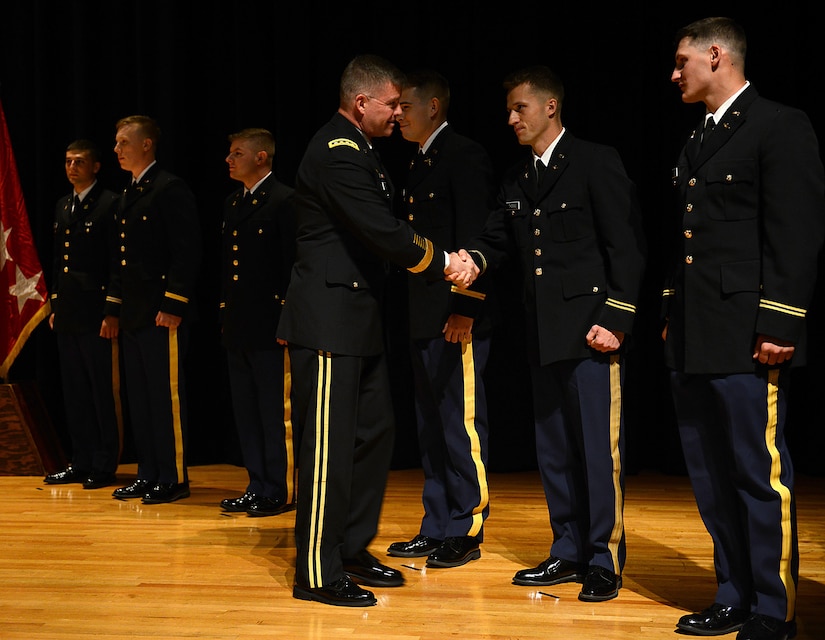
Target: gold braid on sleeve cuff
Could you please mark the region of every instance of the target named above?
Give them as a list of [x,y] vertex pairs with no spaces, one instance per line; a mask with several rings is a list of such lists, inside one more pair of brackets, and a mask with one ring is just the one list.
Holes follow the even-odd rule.
[[415,265],[407,269],[412,273],[420,273],[426,270],[432,262],[434,253],[434,245],[430,240],[415,233],[414,239],[414,243],[420,248],[424,250],[424,255],[420,261]]

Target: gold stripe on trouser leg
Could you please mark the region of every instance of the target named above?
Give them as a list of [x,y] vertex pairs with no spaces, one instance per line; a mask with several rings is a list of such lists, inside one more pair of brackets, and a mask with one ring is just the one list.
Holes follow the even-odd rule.
[[780,497],[781,503],[781,528],[782,534],[779,576],[786,589],[787,603],[786,621],[790,621],[795,616],[795,586],[791,571],[792,551],[791,506],[791,492],[781,481],[782,464],[776,444],[776,436],[778,421],[778,387],[779,369],[770,369],[768,376],[767,403],[767,416],[768,420],[765,433],[766,446],[771,457],[771,469],[770,482],[772,487]]
[[286,484],[286,504],[294,502],[295,498],[295,478],[294,439],[292,416],[291,391],[292,382],[291,375],[291,366],[288,347],[284,347],[283,368],[283,399],[284,415],[283,420],[285,429],[284,434],[285,438],[286,462],[285,476]]
[[486,470],[481,457],[481,448],[480,441],[476,427],[476,395],[474,355],[472,343],[472,338],[461,342],[463,387],[464,427],[471,445],[471,455],[476,471],[476,478],[480,493],[479,502],[473,510],[472,524],[467,536],[478,536],[483,524],[483,510],[487,506],[489,498]]
[[313,477],[311,503],[308,562],[309,588],[323,588],[323,573],[321,569],[323,529],[325,505],[325,490],[328,472],[329,416],[330,392],[332,372],[332,362],[328,354],[318,352],[318,377],[316,393],[315,456],[313,464]]
[[169,368],[170,392],[172,416],[172,424],[174,436],[176,465],[178,482],[183,482],[185,478],[182,430],[180,407],[179,382],[179,357],[177,329],[171,326],[168,330],[169,334]]
[[621,374],[620,358],[617,354],[610,357],[609,372],[610,396],[610,417],[609,429],[612,464],[612,476],[614,495],[614,524],[608,545],[614,565],[613,573],[620,575],[618,548],[623,534],[623,498],[621,486],[621,460],[619,447],[622,409]]
[[111,373],[112,379],[112,388],[114,404],[118,433],[118,464],[122,454],[124,438],[124,426],[120,386],[121,382],[120,377],[119,350],[119,339],[115,337],[110,339],[112,367]]

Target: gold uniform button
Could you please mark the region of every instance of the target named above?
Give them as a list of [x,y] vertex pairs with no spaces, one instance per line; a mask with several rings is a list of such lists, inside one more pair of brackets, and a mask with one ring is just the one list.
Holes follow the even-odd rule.
[[537,256],[537,257],[542,255],[542,252],[540,248],[536,248],[535,250],[534,248],[534,255]]
[[239,279],[238,275],[236,274],[234,275],[233,276],[233,280],[236,281]]
[[264,229],[260,228],[259,227],[258,232],[259,235],[263,234],[263,230]]
[[543,269],[540,267],[539,267],[535,269],[535,275],[537,276],[541,276],[543,273]]
[[232,246],[232,251],[238,251],[238,244],[237,246],[236,244]]
[[730,183],[733,181],[733,177],[731,174],[727,174],[725,177],[725,181],[726,183]]
[[120,249],[121,253],[124,253],[126,251],[126,247],[123,245],[121,245]]
[[599,287],[597,286],[593,286],[592,288],[592,292],[594,293],[598,293],[599,291]]
[[693,259],[694,260],[692,255],[687,255],[685,258],[685,263],[689,265],[693,263]]
[[233,266],[238,266],[239,262],[237,259],[235,260],[233,260]]
[[697,181],[695,177],[692,177],[688,182],[688,186],[692,187],[695,186]]
[[353,289],[354,288],[358,288],[359,287],[359,283],[356,281],[355,280],[352,284]]
[[693,237],[693,233],[692,230],[688,229],[685,229],[684,232],[684,237],[688,239],[690,239]]
[[414,202],[414,197],[412,196],[410,196],[408,201],[409,201],[410,204],[413,204]]
[[541,212],[541,210],[539,209],[535,209],[533,213],[534,216],[536,217],[540,216]]
[[408,216],[408,220],[411,221],[415,220],[414,219],[414,216],[411,212]]
[[68,248],[70,245],[70,241],[69,243],[68,241],[64,243],[64,247]]
[[237,237],[238,233],[238,232],[239,231],[235,230],[234,229],[232,233],[233,237]]
[[63,272],[66,273],[69,271],[68,265],[63,268]]
[[67,236],[68,235],[71,233],[70,229],[66,228],[64,232]]
[[686,212],[690,213],[693,209],[693,205],[690,203],[688,203],[686,207]]
[[127,262],[124,258],[121,262],[122,267],[123,266],[126,266]]
[[534,232],[534,236],[540,236],[541,234],[541,233],[540,229],[535,229]]

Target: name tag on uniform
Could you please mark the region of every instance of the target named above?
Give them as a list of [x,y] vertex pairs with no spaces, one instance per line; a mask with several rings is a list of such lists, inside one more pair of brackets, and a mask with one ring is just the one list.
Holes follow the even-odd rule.
[[521,202],[517,200],[515,201],[507,201],[506,203],[506,207],[510,210],[520,210],[521,208]]

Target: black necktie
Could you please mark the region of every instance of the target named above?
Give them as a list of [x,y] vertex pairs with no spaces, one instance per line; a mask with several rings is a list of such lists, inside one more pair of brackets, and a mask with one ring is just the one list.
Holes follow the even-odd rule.
[[705,120],[701,140],[702,145],[713,131],[715,127],[715,122],[713,116],[709,113]]
[[74,222],[80,215],[81,206],[81,202],[78,195],[76,193],[73,198],[71,210],[70,217],[71,222]]
[[541,159],[537,159],[535,164],[536,174],[536,184],[539,185],[541,181],[547,167],[542,161]]

